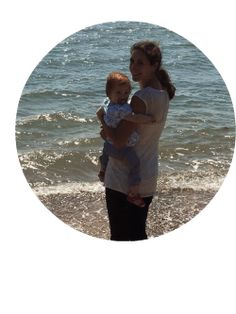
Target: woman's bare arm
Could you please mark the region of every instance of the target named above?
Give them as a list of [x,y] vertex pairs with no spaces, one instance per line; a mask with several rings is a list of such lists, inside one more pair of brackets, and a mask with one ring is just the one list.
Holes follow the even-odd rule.
[[123,120],[122,119],[116,128],[114,128],[107,126],[104,120],[104,118],[103,116],[100,120],[101,124],[102,124],[102,128],[105,133],[106,137],[111,139],[113,143],[114,146],[118,149],[119,149],[125,146],[131,133],[136,129],[136,124],[132,122]]
[[138,124],[147,124],[154,123],[156,121],[154,116],[150,115],[146,115],[138,113],[137,114],[133,113],[129,113],[131,114],[126,115],[123,119],[127,121],[128,121]]
[[146,114],[146,106],[144,102],[138,97],[137,96],[133,96],[131,100],[130,105],[132,109],[135,114]]
[[[112,128],[107,126],[104,120],[104,110],[103,112],[99,109],[97,112],[97,116],[101,123],[105,133],[107,137],[111,139],[113,143],[114,146],[119,149],[126,145],[128,139],[133,131],[136,129],[137,125],[133,122],[122,119],[116,128]],[[141,114],[145,114],[146,108],[144,103],[142,100],[135,96],[133,96],[131,100],[131,104],[130,104],[134,113]]]

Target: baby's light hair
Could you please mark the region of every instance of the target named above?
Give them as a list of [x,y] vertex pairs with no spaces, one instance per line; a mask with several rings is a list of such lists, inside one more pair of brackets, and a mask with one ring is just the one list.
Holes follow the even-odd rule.
[[106,85],[106,94],[109,98],[109,95],[112,89],[117,84],[122,85],[124,84],[129,86],[131,91],[131,83],[128,77],[124,74],[120,72],[112,72],[108,75]]

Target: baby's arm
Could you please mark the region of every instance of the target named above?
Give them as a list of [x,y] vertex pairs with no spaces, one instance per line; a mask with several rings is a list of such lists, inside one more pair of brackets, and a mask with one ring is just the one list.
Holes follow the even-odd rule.
[[155,117],[151,115],[148,115],[137,113],[138,114],[134,113],[130,113],[124,117],[123,118],[124,120],[139,124],[145,124],[152,123],[156,122]]

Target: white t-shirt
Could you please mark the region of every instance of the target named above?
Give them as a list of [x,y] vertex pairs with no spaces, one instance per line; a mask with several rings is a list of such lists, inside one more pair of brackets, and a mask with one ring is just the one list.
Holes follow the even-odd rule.
[[[138,124],[139,141],[134,148],[140,161],[140,172],[141,176],[140,191],[140,195],[143,197],[151,196],[155,194],[158,174],[158,143],[165,124],[169,106],[169,98],[168,93],[164,90],[159,90],[149,87],[143,89],[138,91],[133,95],[140,98],[144,103],[146,107],[146,111],[145,114],[154,115],[158,122],[150,124]],[[127,194],[129,190],[128,177],[129,170],[125,163],[116,159],[110,157],[106,170],[105,179],[105,185],[107,188]]]

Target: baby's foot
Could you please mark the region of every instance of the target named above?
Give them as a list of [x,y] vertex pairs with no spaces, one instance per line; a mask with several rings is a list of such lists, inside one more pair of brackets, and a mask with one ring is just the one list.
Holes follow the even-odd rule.
[[129,193],[127,197],[128,202],[129,202],[139,207],[145,207],[145,203],[143,199],[139,194],[135,194]]

